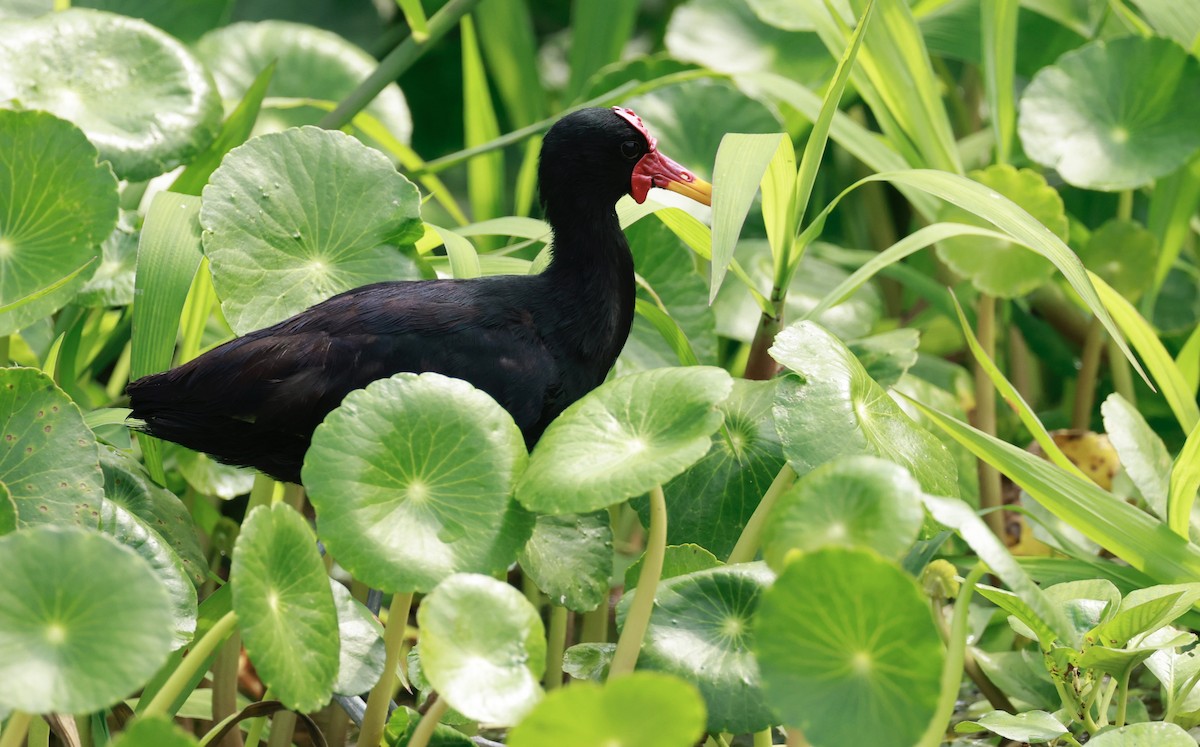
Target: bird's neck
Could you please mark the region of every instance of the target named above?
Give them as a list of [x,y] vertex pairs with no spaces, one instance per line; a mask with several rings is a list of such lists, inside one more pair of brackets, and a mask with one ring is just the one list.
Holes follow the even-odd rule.
[[612,206],[588,212],[576,210],[565,216],[552,213],[548,214],[554,233],[553,258],[544,275],[548,283],[549,301],[564,311],[558,332],[576,354],[610,367],[626,341],[632,321],[635,299],[634,265],[629,247]]

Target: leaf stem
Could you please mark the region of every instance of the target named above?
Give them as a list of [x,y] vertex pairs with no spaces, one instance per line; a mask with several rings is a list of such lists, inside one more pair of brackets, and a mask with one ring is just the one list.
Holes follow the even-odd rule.
[[[439,696],[434,700],[418,723],[406,747],[427,747],[432,736],[443,715],[447,712],[449,705],[445,699]],[[373,747],[374,743],[364,744],[363,747]],[[360,737],[360,744],[363,744]]]
[[200,668],[233,631],[238,620],[235,611],[230,611],[217,621],[212,627],[192,648],[140,715],[142,718],[157,715],[167,716],[169,708]]
[[428,20],[427,36],[419,41],[414,34],[400,44],[382,60],[373,72],[332,111],[319,121],[318,126],[328,129],[338,129],[350,122],[354,115],[363,109],[389,84],[393,82],[419,59],[446,33],[457,25],[461,19],[476,6],[480,0],[450,0]]
[[769,726],[768,728],[760,731],[753,734],[753,747],[772,747],[773,743],[772,738],[772,730]]
[[1117,694],[1118,700],[1115,721],[1115,726],[1119,728],[1124,726],[1126,721],[1130,679],[1133,667],[1129,667],[1120,679]]
[[384,637],[385,645],[385,666],[381,678],[369,694],[367,708],[360,733],[359,744],[363,747],[377,747],[381,742],[388,713],[388,708],[394,687],[396,670],[399,663],[400,652],[405,638],[405,633],[413,596],[412,592],[393,595]]
[[1115,341],[1109,338],[1106,343],[1109,364],[1115,390],[1132,405],[1136,408],[1137,404],[1136,393],[1131,367],[1128,361],[1121,353]]
[[267,743],[267,747],[288,747],[292,744],[296,721],[296,713],[286,709],[278,712],[271,718],[271,732]]
[[584,614],[579,639],[579,643],[591,642],[606,643],[608,639],[608,627],[610,610],[607,596],[597,608]]
[[[993,385],[984,367],[976,361],[972,362],[976,403],[975,416],[975,427],[989,435],[996,436],[996,397]],[[988,294],[981,293],[977,302],[976,336],[988,359],[995,360],[996,338],[996,298]],[[978,467],[980,490],[980,509],[998,509],[1002,504],[1000,475],[996,468],[980,460]],[[1003,540],[1005,535],[1004,516],[1002,511],[992,510],[984,515],[984,519],[996,536]]]
[[[237,679],[241,645],[240,635],[235,631],[223,645],[213,666],[212,683],[212,722],[220,722],[237,712]],[[221,742],[220,747],[242,747],[241,731],[233,728]]]
[[643,566],[638,578],[638,584],[610,667],[609,680],[630,674],[634,671],[644,636],[648,627],[658,583],[661,577],[666,545],[667,511],[662,486],[656,486],[650,493],[650,518]]
[[21,711],[13,711],[4,730],[0,737],[0,747],[20,747],[23,743],[30,724],[33,718],[32,714]]
[[1073,429],[1086,430],[1090,428],[1091,416],[1096,392],[1101,356],[1104,346],[1104,331],[1098,319],[1091,319],[1081,355],[1081,361],[1074,401],[1071,425]]
[[547,647],[546,670],[544,676],[544,686],[547,691],[556,689],[562,685],[563,675],[563,656],[565,648],[569,612],[566,607],[550,604],[549,626],[547,636]]
[[[246,747],[256,747],[260,744],[262,732],[265,728],[267,720],[266,715],[250,719],[247,735],[245,741]],[[264,702],[273,698],[273,694],[269,686],[261,699]]]
[[789,464],[785,464],[779,471],[744,528],[734,548],[727,559],[728,564],[748,562],[754,558],[758,550],[762,532],[768,515],[780,496],[792,485],[797,476]]

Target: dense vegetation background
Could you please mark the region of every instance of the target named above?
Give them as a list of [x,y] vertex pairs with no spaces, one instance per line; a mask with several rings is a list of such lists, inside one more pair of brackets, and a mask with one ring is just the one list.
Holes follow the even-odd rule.
[[[357,2],[10,0],[0,4],[0,403],[0,745],[362,744],[663,745],[1195,745],[1200,716],[1199,598],[1200,255],[1200,5],[1190,0],[488,0]],[[539,136],[567,110],[617,104],[636,109],[667,154],[716,184],[711,211],[656,190],[647,204],[618,204],[640,279],[635,328],[609,382],[564,414],[528,456],[508,415],[480,391],[443,377],[400,375],[354,393],[318,430],[300,489],[129,432],[124,385],[355,286],[380,280],[538,272],[551,251],[535,190]]]

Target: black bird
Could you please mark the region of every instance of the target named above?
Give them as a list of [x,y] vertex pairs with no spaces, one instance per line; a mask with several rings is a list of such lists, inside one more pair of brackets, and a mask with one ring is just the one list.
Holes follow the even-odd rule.
[[633,259],[615,213],[615,202],[626,193],[643,203],[651,186],[664,187],[710,205],[712,186],[661,154],[640,119],[630,109],[584,109],[563,117],[545,135],[539,163],[539,187],[544,213],[553,230],[552,262],[538,275],[375,283],[337,295],[277,324],[230,341],[175,369],[137,379],[126,387],[137,429],[207,454],[224,463],[254,467],[275,478],[297,483],[314,429],[349,392],[399,372],[435,372],[465,380],[492,396],[511,414],[531,448],[557,414],[603,381],[626,342],[634,313],[635,287]]

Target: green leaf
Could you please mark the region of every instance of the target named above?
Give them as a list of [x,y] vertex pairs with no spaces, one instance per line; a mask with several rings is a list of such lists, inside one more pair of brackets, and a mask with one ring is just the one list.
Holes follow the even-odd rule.
[[[943,240],[937,246],[938,256],[981,291],[1002,298],[1015,298],[1031,292],[1051,277],[1055,268],[1046,258],[1017,243],[1001,239],[988,239],[977,236],[963,236]],[[1040,174],[1030,169],[1017,169],[1008,165],[1000,164],[969,173],[970,178],[1007,198],[1053,232],[1061,240],[1067,240],[1068,226],[1062,199]],[[943,208],[938,215],[942,221],[988,227],[990,223],[963,206],[950,205]]]
[[146,683],[167,657],[173,634],[167,592],[144,560],[106,535],[74,527],[39,526],[0,536],[0,564],[5,570],[5,582],[0,587],[0,706],[31,713],[88,713],[111,705]]
[[288,505],[280,502],[271,507],[259,506],[245,519],[234,550],[229,582],[233,589],[233,608],[237,615],[244,646],[262,680],[287,708],[303,712],[318,710],[329,701],[338,671],[338,619],[327,576],[316,545],[316,538],[306,521]]
[[222,464],[204,454],[171,444],[167,448],[168,460],[192,489],[203,495],[213,496],[226,500],[250,493],[253,485],[255,472],[248,468],[240,468]]
[[85,424],[78,407],[40,370],[16,367],[0,369],[0,479],[6,485],[17,508],[19,527],[47,523],[97,526],[103,496],[103,480],[99,466],[96,440]]
[[571,37],[568,55],[570,75],[566,91],[567,99],[578,98],[589,78],[602,67],[620,58],[633,33],[638,7],[636,0],[571,0]]
[[0,334],[9,335],[64,306],[95,270],[102,241],[112,233],[117,217],[117,183],[108,164],[98,163],[96,150],[76,127],[45,112],[0,110],[0,201],[8,206],[0,217]]
[[418,375],[401,373],[349,394],[315,431],[302,474],[318,516],[319,533],[339,562],[359,580],[387,591],[429,591],[443,579],[457,572],[499,572],[511,564],[530,534],[534,519],[509,499],[514,481],[523,469],[526,458],[523,438],[507,412],[488,396],[465,382],[430,373]]
[[44,109],[78,124],[121,178],[137,182],[169,171],[203,150],[215,137],[220,117],[220,101],[212,79],[198,59],[180,42],[144,21],[97,11],[73,9],[25,21],[10,22],[0,43],[0,100],[15,102],[26,109]]
[[1091,234],[1079,255],[1081,260],[1088,269],[1102,278],[1129,301],[1135,301],[1153,284],[1158,248],[1157,238],[1137,221],[1114,218],[1104,223]]
[[1061,56],[1055,65],[1041,70],[1026,88],[1020,104],[1019,132],[1025,152],[1036,162],[1056,170],[1067,183],[1083,188],[1115,191],[1143,186],[1180,168],[1200,147],[1200,133],[1192,125],[1200,116],[1200,63],[1179,45],[1167,39],[1132,37],[1093,42]]
[[1169,624],[1188,611],[1200,597],[1200,584],[1161,585],[1133,591],[1122,600],[1119,610],[1108,620],[1091,631],[1088,638],[1109,646],[1125,646],[1136,636],[1152,633]]
[[921,505],[922,489],[906,470],[895,463],[869,456],[847,456],[832,460],[801,477],[778,501],[769,515],[763,537],[764,558],[776,572],[785,568],[787,555],[794,550],[809,552],[828,546],[872,548],[888,559],[897,560],[904,556],[917,538],[924,520],[924,511]]
[[[690,544],[668,545],[665,549],[660,580],[664,580],[722,566],[723,564],[713,553],[700,545]],[[637,560],[626,569],[624,577],[624,590],[626,594],[636,587],[646,559],[645,552]]]
[[1190,518],[1200,485],[1200,423],[1190,433],[1174,463],[1171,472],[1167,506],[1167,518],[1170,525],[1176,532],[1185,537],[1189,536]]
[[[418,610],[418,621],[421,631],[421,660],[424,673],[437,692],[457,710],[472,719],[502,725],[517,723],[542,698],[539,680],[545,668],[546,646],[543,626],[539,614],[520,592],[503,582],[478,574],[457,574],[438,585],[422,602]],[[471,614],[465,617],[462,610],[471,610]]]
[[581,682],[553,691],[519,724],[509,733],[509,747],[559,747],[570,744],[574,747],[691,747],[703,737],[705,722],[705,705],[694,687],[673,676],[648,672],[636,672],[603,685]]
[[1194,390],[1190,389],[1185,379],[1153,329],[1137,312],[1135,308],[1101,278],[1093,273],[1089,273],[1092,284],[1121,329],[1142,358],[1183,430],[1189,433],[1200,423],[1200,407],[1197,403]]
[[[761,731],[775,723],[775,717],[765,704],[757,664],[752,654],[754,616],[762,594],[773,579],[773,574],[761,563],[717,567],[676,576],[660,582],[655,594],[654,608],[637,667],[672,674],[694,684],[706,701],[708,731],[740,733]],[[622,624],[626,606],[618,608]]]
[[197,741],[191,736],[183,731],[171,720],[163,716],[153,716],[146,718],[137,718],[112,743],[112,747],[196,747]]
[[[467,15],[460,21],[462,50],[463,124],[465,136],[464,146],[468,148],[477,146],[499,137],[501,133],[492,101],[475,30],[471,16]],[[474,219],[478,221],[499,216],[504,213],[505,173],[503,150],[498,150],[470,159],[467,163],[467,187]]]
[[522,127],[535,123],[548,114],[537,64],[538,47],[531,10],[525,0],[482,0],[473,11],[481,27],[489,30],[480,37],[481,47],[489,70],[512,125]]
[[722,139],[714,168],[713,181],[721,187],[714,188],[712,261],[709,298],[711,303],[716,297],[729,264],[733,258],[734,250],[746,217],[760,184],[768,174],[768,166],[784,148],[791,148],[790,142],[785,134],[752,134],[730,133]]
[[1035,710],[1012,715],[1003,711],[993,711],[974,721],[964,721],[955,726],[956,733],[969,733],[984,730],[1000,735],[1006,739],[1034,744],[1051,741],[1067,733],[1068,729],[1051,714]]
[[787,725],[799,727],[813,743],[835,745],[863,744],[882,745],[913,744],[925,730],[938,702],[943,651],[927,602],[913,578],[869,551],[826,548],[795,558],[763,594],[758,607],[754,646],[769,704]]
[[[762,497],[785,462],[772,414],[776,385],[774,381],[756,382],[735,378],[730,396],[717,406],[724,414],[724,427],[711,437],[712,444],[705,456],[663,487],[668,510],[667,541],[670,545],[696,543],[721,558],[729,555]],[[642,496],[632,501],[644,525],[649,525],[649,501]]]
[[18,511],[15,503],[8,488],[4,483],[0,482],[0,535],[7,534],[16,530],[18,526]]
[[607,602],[613,565],[613,535],[608,511],[596,511],[591,513],[556,515],[537,515],[532,535],[518,557],[522,569],[555,604],[580,612],[590,611]]
[[920,331],[909,328],[901,328],[866,337],[848,341],[847,346],[863,366],[869,376],[884,388],[892,388],[918,360],[918,348],[920,340]]
[[[335,33],[304,24],[270,20],[253,23],[237,23],[219,28],[207,34],[196,43],[196,52],[212,72],[222,96],[227,101],[242,100],[265,67],[273,63],[277,65],[266,94],[269,98],[311,99],[341,101],[375,70],[379,62],[366,52]],[[389,133],[407,145],[412,133],[411,116],[404,96],[396,84],[388,84],[366,107],[365,111],[383,123]],[[315,123],[325,112],[304,108],[266,110],[258,117],[257,133],[278,131],[289,127]]]
[[858,361],[841,342],[813,322],[801,322],[780,331],[770,352],[774,358],[800,375],[782,378],[776,398],[775,416],[785,455],[800,476],[839,456],[856,455],[880,456],[907,468],[925,491],[937,495],[958,496],[957,469],[948,451],[932,434],[915,424],[866,373]]
[[529,465],[516,488],[517,499],[530,510],[546,513],[569,513],[599,509],[642,494],[680,474],[706,454],[711,444],[710,437],[724,419],[717,406],[727,397],[733,384],[726,371],[709,366],[652,370],[607,382],[567,408],[547,429],[531,455]]
[[993,135],[996,145],[996,161],[1001,164],[1008,163],[1011,155],[1016,117],[1014,98],[1014,75],[1016,63],[1020,4],[1017,0],[984,0],[980,9],[984,77]]
[[1111,729],[1097,734],[1087,743],[1092,747],[1192,747],[1196,741],[1177,724],[1166,722],[1146,722]]
[[1200,549],[1142,511],[1119,500],[1113,500],[1111,495],[1091,482],[1074,476],[1036,456],[977,430],[915,401],[915,405],[940,427],[982,459],[1010,478],[1049,511],[1135,568],[1164,583],[1188,582],[1200,575]]
[[129,306],[134,300],[135,276],[139,231],[134,227],[138,217],[133,211],[122,211],[115,229],[102,244],[102,258],[95,272],[74,297],[73,303],[81,306],[98,307]]
[[1167,515],[1169,481],[1172,465],[1171,457],[1162,441],[1134,406],[1114,391],[1102,404],[1101,409],[1105,431],[1120,459],[1122,468],[1132,481],[1156,515],[1166,521]]
[[225,316],[236,333],[241,334],[275,323],[339,292],[373,282],[417,277],[412,262],[394,248],[420,238],[418,189],[396,171],[386,157],[342,133],[307,127],[258,137],[231,151],[211,177],[200,214],[204,245]]
[[332,689],[336,693],[350,696],[369,691],[379,680],[384,670],[385,654],[382,625],[366,607],[351,596],[350,592],[341,584],[330,578],[330,583],[337,617],[340,643],[338,673]]
[[[423,717],[420,713],[407,706],[400,706],[394,710],[390,716],[386,727],[385,744],[391,747],[407,747],[418,725]],[[475,747],[475,743],[463,733],[443,723],[438,723],[428,741],[429,747]]]
[[564,654],[563,671],[576,680],[590,680],[594,682],[602,683],[607,680],[609,674],[611,662],[615,652],[616,643],[582,643],[569,647]]
[[1200,8],[1192,4],[1175,2],[1171,0],[1132,0],[1134,5],[1140,10],[1147,20],[1160,35],[1170,37],[1189,50],[1195,53],[1200,36]]

